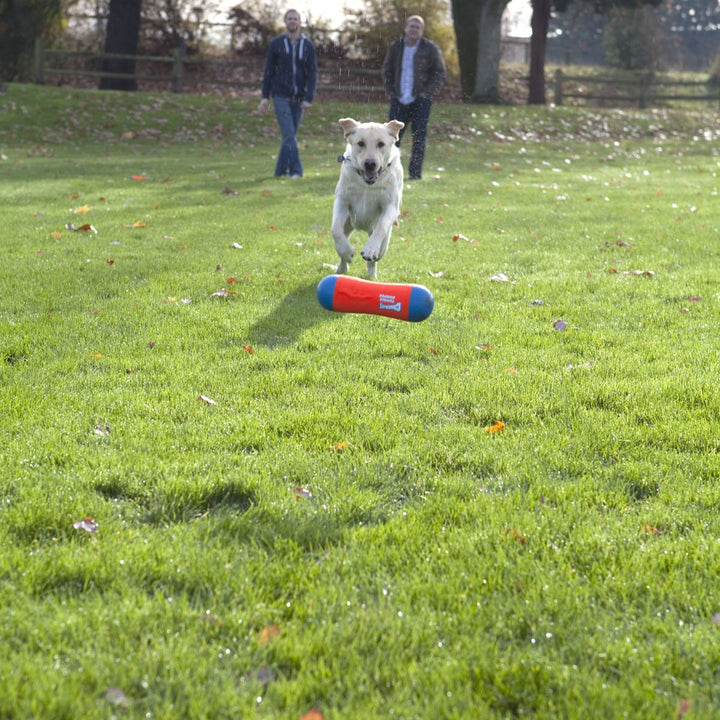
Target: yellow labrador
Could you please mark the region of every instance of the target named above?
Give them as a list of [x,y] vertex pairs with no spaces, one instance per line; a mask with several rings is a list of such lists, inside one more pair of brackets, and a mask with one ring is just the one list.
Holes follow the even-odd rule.
[[367,276],[372,279],[376,278],[376,264],[385,254],[390,240],[392,229],[399,216],[403,185],[403,170],[400,160],[400,152],[396,145],[398,135],[404,124],[394,119],[384,124],[372,122],[361,123],[349,118],[338,120],[348,144],[344,155],[338,159],[342,164],[339,180],[336,187],[331,231],[339,258],[337,273],[346,273],[355,251],[348,238],[355,230],[362,230],[368,233],[368,239],[360,254],[367,263]]

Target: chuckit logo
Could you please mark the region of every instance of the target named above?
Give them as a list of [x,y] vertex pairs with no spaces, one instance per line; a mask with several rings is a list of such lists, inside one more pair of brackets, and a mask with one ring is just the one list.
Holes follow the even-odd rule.
[[379,294],[379,310],[388,310],[400,313],[402,309],[402,301],[396,301],[396,295]]

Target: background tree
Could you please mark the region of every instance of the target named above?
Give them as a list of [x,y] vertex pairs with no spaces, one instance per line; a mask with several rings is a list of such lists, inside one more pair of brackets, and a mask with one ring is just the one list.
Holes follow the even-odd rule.
[[615,7],[608,12],[608,21],[605,25],[603,33],[603,47],[605,55],[605,61],[608,66],[625,70],[645,70],[652,71],[658,68],[659,58],[659,24],[649,7]]
[[461,84],[464,100],[476,103],[496,103],[500,102],[499,87],[499,71],[501,52],[500,44],[503,13],[510,0],[452,0],[452,11],[457,47]]
[[365,0],[362,10],[348,10],[348,18],[341,29],[341,44],[351,48],[349,55],[361,57],[377,65],[382,64],[390,44],[403,35],[407,18],[412,15],[422,15],[426,25],[424,35],[438,44],[443,54],[446,63],[451,71],[457,67],[457,57],[449,13],[449,5],[447,0],[418,0],[411,4],[404,0]]
[[[531,44],[529,94],[528,99],[531,104],[545,104],[545,56],[546,40],[532,37]],[[539,34],[543,32],[546,39],[552,10],[564,12],[572,0],[533,0],[533,16],[531,22],[534,36],[536,27]],[[596,13],[605,13],[614,8],[639,8],[644,5],[658,5],[661,0],[595,0],[594,7]],[[532,52],[533,43],[538,48],[542,47],[542,51]]]
[[[105,53],[135,55],[137,51],[139,38],[141,11],[141,0],[110,0],[106,30]],[[103,72],[114,73],[135,74],[135,59],[109,58],[104,58],[102,68]],[[137,81],[129,77],[109,77],[103,76],[100,80],[99,89],[106,89],[132,91],[137,90]]]
[[0,78],[8,80],[20,79],[25,80],[30,79],[35,39],[40,38],[48,42],[61,30],[62,20],[60,0],[0,0]]

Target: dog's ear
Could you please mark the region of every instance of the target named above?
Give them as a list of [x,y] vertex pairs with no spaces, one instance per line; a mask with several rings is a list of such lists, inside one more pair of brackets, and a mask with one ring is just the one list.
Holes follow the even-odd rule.
[[397,141],[399,137],[399,132],[404,128],[405,124],[399,121],[395,120],[391,120],[385,124],[385,127],[388,131],[395,139]]
[[344,134],[346,138],[358,128],[359,123],[351,118],[344,118],[339,120],[339,123],[343,130]]

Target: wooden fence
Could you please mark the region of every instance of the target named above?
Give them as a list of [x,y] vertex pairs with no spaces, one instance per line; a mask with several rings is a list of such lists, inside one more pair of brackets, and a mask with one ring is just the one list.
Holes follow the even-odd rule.
[[[168,88],[177,94],[190,87],[211,86],[260,90],[264,58],[241,56],[222,58],[187,56],[183,47],[176,48],[170,56],[121,55],[45,48],[39,39],[35,49],[35,80],[43,85],[49,75],[64,78],[80,77],[94,79],[105,77],[133,79],[144,89]],[[632,73],[601,76],[568,75],[558,68],[554,78],[554,103],[561,106],[567,99],[575,103],[615,107],[627,105],[643,108],[667,102],[717,102],[720,109],[720,87],[713,87],[703,81],[682,81],[658,74]],[[355,101],[373,102],[383,99],[385,93],[379,69],[365,67],[345,61],[320,58],[318,72],[318,89],[326,95],[351,96]],[[103,59],[135,60],[136,73],[113,73],[102,70]],[[461,92],[447,82],[440,99],[446,101],[460,101]]]
[[558,69],[555,74],[554,85],[554,103],[561,106],[566,98],[596,104],[608,103],[613,105],[624,104],[645,108],[654,106],[661,102],[675,101],[680,102],[696,101],[703,102],[712,101],[717,102],[720,109],[720,86],[713,88],[707,81],[695,81],[679,80],[653,73],[638,73],[605,77],[571,76]]
[[[239,56],[228,58],[217,58],[188,56],[183,47],[176,48],[170,56],[131,55],[55,49],[47,49],[40,39],[35,44],[35,82],[43,85],[48,77],[118,78],[135,80],[139,84],[161,85],[179,94],[186,88],[204,85],[259,89],[261,85],[264,59]],[[366,68],[337,61],[325,62],[321,59],[318,64],[318,90],[328,93],[352,94],[369,99],[385,92],[381,79],[381,70],[374,68]],[[102,67],[104,59],[135,60],[136,73],[120,73],[104,71]]]

